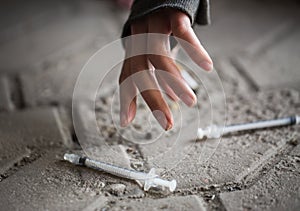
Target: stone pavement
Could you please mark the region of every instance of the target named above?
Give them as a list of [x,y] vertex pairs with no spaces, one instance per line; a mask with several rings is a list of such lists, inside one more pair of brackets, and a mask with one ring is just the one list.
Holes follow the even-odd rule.
[[[138,117],[128,129],[120,129],[112,118],[118,115],[118,105],[113,101],[117,77],[113,77],[106,89],[99,91],[95,109],[97,122],[102,137],[100,141],[90,129],[92,109],[82,106],[73,114],[79,116],[78,126],[84,131],[84,137],[90,145],[84,146],[87,153],[96,158],[119,166],[147,172],[154,166],[163,178],[177,180],[177,190],[173,193],[155,188],[145,193],[137,183],[101,172],[67,163],[62,159],[65,152],[84,153],[80,147],[72,124],[71,105],[73,89],[78,75],[88,58],[103,46],[118,38],[128,12],[118,9],[109,1],[77,0],[32,0],[26,1],[3,1],[0,10],[0,155],[0,198],[1,210],[176,210],[300,210],[300,155],[299,126],[244,132],[225,136],[220,140],[197,140],[192,138],[195,132],[191,126],[198,124],[206,127],[214,111],[215,120],[222,122],[225,117],[228,124],[282,117],[300,113],[299,26],[299,3],[295,1],[246,1],[231,0],[225,1],[212,1],[212,26],[196,26],[195,30],[202,42],[213,57],[216,70],[222,82],[226,96],[226,108],[224,104],[222,90],[218,89],[218,78],[207,75],[207,85],[200,83],[198,107],[191,109],[170,102],[176,123],[173,129],[158,140],[154,141],[162,132],[140,99]],[[221,102],[210,107],[209,101],[213,98]],[[188,65],[188,61],[180,51],[179,56]],[[180,121],[180,111],[184,118]]]

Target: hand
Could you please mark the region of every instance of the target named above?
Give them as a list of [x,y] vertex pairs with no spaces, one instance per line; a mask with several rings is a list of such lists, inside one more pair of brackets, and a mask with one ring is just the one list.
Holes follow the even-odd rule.
[[[131,97],[136,95],[139,89],[143,98],[160,124],[166,131],[173,127],[173,119],[169,108],[161,93],[158,89],[149,89],[145,90],[140,86],[155,87],[161,87],[172,100],[176,101],[180,99],[188,106],[192,106],[196,104],[197,100],[194,93],[181,76],[179,70],[171,56],[162,56],[165,55],[170,55],[169,43],[169,39],[159,39],[145,40],[139,43],[132,41],[125,44],[127,56],[132,49],[139,48],[151,48],[156,52],[160,52],[159,55],[155,54],[148,54],[129,57],[124,61],[119,81],[120,85],[120,118],[121,126],[125,127],[134,119],[136,112],[136,97]],[[195,63],[204,69],[208,71],[213,68],[212,61],[205,49],[203,47],[192,29],[189,17],[184,13],[178,10],[172,9],[161,9],[156,12],[149,15],[142,19],[140,19],[131,24],[131,35],[149,33],[156,33],[169,35],[173,34],[174,36],[186,41],[194,48],[189,48],[185,45],[182,46]],[[128,78],[138,72],[147,70],[143,75],[142,79],[136,80]],[[163,70],[173,76],[168,78],[156,73],[155,69]],[[126,80],[126,86],[122,87],[122,83]]]

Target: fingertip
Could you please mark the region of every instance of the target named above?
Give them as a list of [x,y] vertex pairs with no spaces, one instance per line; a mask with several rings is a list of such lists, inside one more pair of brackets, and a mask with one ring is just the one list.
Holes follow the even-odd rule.
[[171,113],[168,113],[170,114],[166,116],[167,120],[167,124],[165,128],[164,127],[165,131],[171,130],[173,128],[174,122],[173,117]]
[[165,131],[166,131],[170,130],[173,126],[173,120],[172,115],[168,115],[163,113],[163,112],[159,110],[156,110],[152,112],[154,117],[155,117],[158,122]]
[[120,114],[120,126],[123,127],[127,127],[129,123],[128,118],[126,113],[122,112]]
[[135,117],[136,113],[136,105],[135,101],[132,101],[129,108],[128,115],[128,124],[132,122]]
[[131,103],[128,109],[124,108],[125,107],[121,108],[120,115],[120,126],[122,127],[126,127],[132,122],[135,117],[136,113],[136,105],[135,98]]
[[187,106],[192,107],[196,104],[197,100],[198,99],[194,96],[193,96],[186,94],[182,94],[180,97],[180,98]]
[[201,67],[205,70],[208,71],[212,71],[213,69],[213,63],[212,62],[204,61],[202,62],[200,62],[199,65]]
[[167,124],[165,129],[164,127],[165,131],[171,130],[169,129],[172,129],[173,125],[173,121],[171,122],[168,121],[168,124]]

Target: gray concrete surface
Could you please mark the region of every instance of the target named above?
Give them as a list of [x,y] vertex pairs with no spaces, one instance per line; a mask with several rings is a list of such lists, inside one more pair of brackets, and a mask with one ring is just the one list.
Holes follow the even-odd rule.
[[295,156],[286,156],[258,181],[252,186],[249,189],[236,191],[231,193],[221,193],[220,197],[227,210],[245,210],[249,209],[260,210],[295,210],[299,209],[300,200],[299,193],[299,186],[300,182],[299,171],[299,157]]
[[[89,57],[106,44],[118,39],[128,12],[120,9],[111,1],[77,0],[57,0],[51,1],[39,0],[21,1],[1,1],[0,12],[0,192],[0,210],[177,210],[300,210],[299,163],[300,149],[299,126],[294,126],[238,133],[225,136],[220,140],[195,140],[195,126],[208,126],[212,119],[212,113],[216,122],[230,124],[282,117],[300,113],[299,26],[299,1],[294,1],[240,1],[236,0],[212,1],[212,24],[208,26],[196,26],[195,30],[199,38],[213,58],[216,70],[221,80],[225,95],[219,85],[219,79],[213,75],[201,75],[198,93],[199,99],[197,107],[190,109],[183,105],[169,102],[176,121],[175,128],[156,141],[149,143],[163,133],[140,98],[137,118],[131,126],[125,129],[118,128],[118,103],[113,101],[113,95],[117,88],[117,76],[111,75],[105,89],[100,89],[95,106],[96,120],[101,133],[101,139],[91,129],[93,109],[79,105],[75,113],[79,118],[78,125],[83,134],[84,143],[80,142],[86,153],[91,157],[129,169],[148,172],[154,166],[163,179],[177,179],[178,186],[173,194],[155,187],[146,192],[135,182],[83,167],[73,165],[63,161],[63,153],[70,152],[85,154],[79,145],[72,123],[71,104],[74,85],[83,66]],[[184,68],[188,70],[189,62],[181,51],[177,57],[185,61]],[[86,98],[77,103],[84,105]],[[121,65],[116,65],[115,70],[119,71]],[[184,118],[180,121],[180,111]]]
[[36,151],[40,151],[54,147],[63,147],[67,148],[71,145],[70,141],[60,126],[62,124],[57,110],[50,108],[39,108],[34,110],[29,110],[14,112],[0,114],[1,136],[0,147],[1,145],[1,159],[0,163],[1,169],[1,174],[3,174],[11,167],[21,162],[24,157],[25,161],[27,157],[35,156]]
[[[192,196],[182,196],[172,197],[160,199],[146,199],[142,201],[133,201],[135,202],[127,201],[119,202],[116,206],[122,208],[120,209],[139,210],[191,210],[197,210],[204,211],[206,210],[205,203],[203,200],[198,197],[194,195],[190,195]],[[114,210],[119,210],[118,208],[116,209],[111,209]]]

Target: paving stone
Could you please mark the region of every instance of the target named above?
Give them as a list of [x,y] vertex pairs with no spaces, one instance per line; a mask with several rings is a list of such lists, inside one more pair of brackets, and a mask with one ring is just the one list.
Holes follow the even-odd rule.
[[[100,36],[105,37],[109,40],[117,38],[116,32],[109,29],[103,30],[104,26],[121,31],[120,23],[113,21],[117,13],[113,13],[107,2],[81,1],[76,1],[72,2],[64,1],[64,4],[56,2],[46,5],[43,10],[38,2],[37,7],[22,7],[25,12],[16,18],[18,23],[23,21],[26,29],[26,24],[23,19],[28,19],[28,14],[31,10],[30,18],[33,19],[40,18],[38,23],[34,21],[27,23],[34,25],[31,29],[23,31],[22,35],[13,37],[0,45],[0,60],[2,65],[2,69],[12,72],[19,72],[37,62],[44,60],[44,58],[69,45],[77,42],[82,38],[94,36]],[[17,9],[11,12],[11,14],[17,15]],[[40,25],[35,27],[34,24]],[[107,21],[111,24],[106,24]],[[111,33],[108,36],[107,32]],[[46,18],[52,16],[52,18]],[[20,8],[16,6],[15,8]]]
[[299,91],[300,89],[300,73],[298,70],[299,64],[299,60],[298,56],[300,52],[299,47],[294,44],[299,42],[300,33],[299,29],[295,27],[296,23],[295,23],[293,29],[285,33],[283,37],[266,47],[267,48],[257,49],[255,53],[252,52],[252,55],[246,54],[237,58],[236,61],[240,66],[242,71],[249,76],[249,79],[256,83],[259,89],[272,89],[289,88],[293,88]]
[[[262,130],[235,134],[225,136],[220,140],[195,141],[186,139],[187,133],[194,133],[187,127],[183,128],[183,134],[179,140],[179,143],[173,143],[178,134],[162,139],[155,143],[139,146],[142,154],[150,166],[160,168],[165,178],[173,178],[177,180],[178,188],[207,187],[213,185],[220,186],[232,183],[242,183],[247,176],[264,165],[283,148],[284,148],[289,141],[293,141],[297,137],[299,125],[292,127],[288,127]],[[227,98],[228,119],[227,124],[239,123],[289,116],[299,112],[299,93],[286,90],[267,93],[262,93],[257,96],[253,95],[245,96],[238,95]]]
[[71,105],[72,96],[76,80],[83,66],[88,59],[97,49],[90,47],[86,47],[85,49],[79,48],[80,54],[66,55],[62,54],[61,58],[54,57],[43,63],[36,66],[33,71],[26,71],[23,73],[19,74],[23,95],[25,106],[31,107],[35,107],[39,105],[43,105],[56,104],[67,105],[70,109]]
[[32,163],[21,168],[15,173],[1,182],[0,185],[1,192],[0,192],[2,209],[7,210],[15,210],[17,209],[28,210],[81,210],[85,207],[88,211],[93,206],[98,205],[104,201],[103,194],[104,185],[107,181],[111,183],[115,180],[108,175],[87,168],[75,166],[66,162],[62,161],[64,150],[52,150],[43,154],[43,156]]
[[1,174],[18,162],[24,158],[28,157],[37,150],[52,147],[65,147],[70,146],[71,143],[65,137],[61,129],[60,120],[56,109],[48,108],[38,108],[40,109],[19,111],[11,113],[0,113],[0,149],[1,153],[0,166],[0,170]]
[[9,79],[5,76],[0,76],[0,100],[1,98],[0,105],[0,111],[12,111],[14,109],[14,105],[11,99],[11,90],[9,82]]
[[[112,35],[102,35],[108,33],[107,30],[102,30],[101,33],[91,33],[83,37],[78,37],[78,39],[62,49],[59,49],[54,53],[34,63],[23,72],[19,74],[25,103],[26,106],[33,106],[53,104],[58,104],[67,105],[70,109],[73,92],[76,80],[83,67],[89,58],[112,39]],[[110,28],[121,28],[116,26]],[[99,25],[103,25],[105,23],[99,23]],[[117,34],[114,39],[118,38]],[[114,24],[120,24],[119,22]],[[105,26],[96,26],[101,27]]]
[[225,2],[213,0],[215,1],[211,1],[211,25],[207,26],[199,26],[195,27],[195,30],[202,43],[213,57],[229,57],[239,55],[248,46],[275,29],[283,23],[293,20],[299,20],[299,7],[298,3],[294,1],[289,1],[283,6],[280,1],[274,1],[268,0],[262,3],[258,3],[254,1],[246,1],[230,0]]
[[[76,166],[67,162],[62,160],[66,149],[54,149],[48,148],[36,160],[32,161],[27,165],[19,167],[18,171],[1,181],[0,186],[1,191],[0,195],[1,197],[0,202],[5,210],[19,209],[21,206],[23,210],[34,210],[38,209],[53,210],[93,210],[97,208],[105,207],[108,199],[106,196],[111,192],[118,194],[120,190],[116,186],[121,186],[125,190],[140,189],[138,185],[134,182],[111,175],[104,172],[94,170],[86,167]],[[111,155],[108,150],[103,149],[102,154],[103,157]],[[81,151],[71,151],[80,154],[85,154]],[[124,163],[124,159],[119,161],[119,163]]]
[[[23,5],[25,11],[21,12],[17,18],[11,18],[12,24],[19,25],[24,25],[23,34],[19,31],[13,32],[14,27],[8,29],[4,27],[3,31],[5,37],[5,30],[12,31],[7,34],[20,34],[11,37],[5,42],[0,45],[0,60],[2,64],[2,72],[14,73],[18,75],[21,82],[25,106],[35,106],[39,105],[60,104],[71,106],[71,102],[74,86],[79,73],[84,65],[94,53],[106,44],[119,38],[122,28],[124,12],[116,13],[116,7],[108,2],[82,1],[78,0],[73,2],[65,1],[54,1],[44,8],[38,1],[34,8],[28,8],[27,5]],[[31,19],[26,18],[27,22],[22,21],[30,11],[32,12]],[[32,27],[25,27],[30,24]],[[12,14],[17,11],[11,11]]]
[[131,200],[119,201],[114,205],[111,208],[111,210],[122,210],[126,209],[131,210],[181,210],[207,210],[206,205],[203,199],[198,196],[192,195],[190,196],[175,196],[167,198],[157,199],[152,199],[148,198],[141,200]]
[[300,206],[300,197],[299,193],[300,189],[300,161],[299,157],[287,156],[282,160],[275,166],[265,175],[251,187],[249,189],[232,192],[225,193],[221,193],[220,196],[222,202],[227,210],[299,210]]
[[119,165],[121,161],[122,166],[126,167],[130,166],[128,159],[124,159],[127,155],[125,151],[125,148],[119,145],[113,145],[106,140],[106,137],[102,137],[101,133],[98,133],[97,128],[96,122],[93,121],[93,112],[85,103],[80,102],[74,104],[73,111],[73,120],[76,136],[81,147],[89,157],[113,164]]

